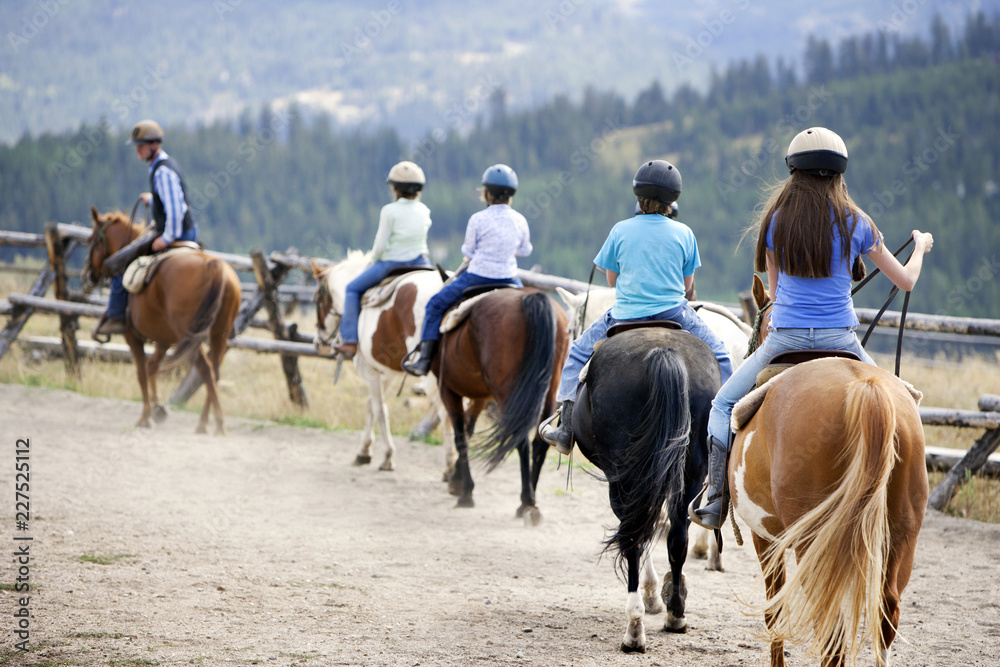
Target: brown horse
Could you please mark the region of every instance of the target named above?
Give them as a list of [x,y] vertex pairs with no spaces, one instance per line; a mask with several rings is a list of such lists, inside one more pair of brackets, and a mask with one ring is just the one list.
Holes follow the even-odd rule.
[[[125,337],[133,355],[143,399],[143,410],[137,426],[151,427],[150,417],[162,422],[167,413],[158,400],[156,378],[165,354],[171,346],[176,345],[172,358],[162,365],[164,370],[191,360],[196,364],[206,387],[206,400],[197,428],[198,433],[206,433],[210,407],[215,412],[216,435],[225,435],[224,419],[217,392],[218,373],[241,302],[241,287],[235,271],[225,262],[200,251],[194,250],[165,258],[150,283],[140,293],[131,295]],[[140,234],[141,226],[131,224],[122,212],[100,214],[95,207],[90,207],[94,225],[84,274],[88,282],[95,284],[102,274],[105,260]],[[155,343],[155,351],[147,362],[143,345],[147,339]],[[207,340],[210,350],[207,356],[201,346]]]
[[[862,362],[840,358],[824,358],[798,364],[779,375],[735,406],[734,423],[747,418],[757,402],[760,408],[738,430],[729,463],[729,479],[735,511],[750,527],[763,572],[768,600],[764,616],[771,642],[771,666],[784,666],[783,641],[811,639],[811,653],[820,657],[823,665],[854,664],[864,636],[871,640],[877,665],[888,664],[889,648],[896,635],[900,616],[900,596],[908,582],[928,494],[923,432],[917,406],[919,392],[884,370]],[[783,557],[789,548],[797,555],[797,569],[787,580]],[[762,284],[756,279],[754,292],[762,314],[769,306]]]
[[[518,518],[526,514],[535,525],[542,519],[535,502],[535,489],[549,446],[537,436],[536,425],[553,412],[560,371],[568,349],[567,320],[564,311],[542,292],[532,288],[496,290],[480,297],[471,307],[468,315],[460,325],[444,334],[431,368],[438,378],[441,399],[452,421],[458,458],[454,474],[449,482],[451,494],[459,496],[458,507],[473,507],[473,483],[469,463],[468,442],[480,413],[492,398],[498,404],[499,420],[485,438],[483,449],[490,453],[489,469],[498,465],[513,448],[519,450],[521,471],[521,503],[517,511]],[[463,397],[471,399],[467,412],[463,405]],[[529,438],[533,432],[532,446],[529,452]]]

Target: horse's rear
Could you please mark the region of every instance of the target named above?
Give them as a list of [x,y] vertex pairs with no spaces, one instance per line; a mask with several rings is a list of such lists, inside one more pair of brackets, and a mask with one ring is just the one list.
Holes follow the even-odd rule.
[[[172,358],[163,367],[168,368],[187,362],[195,363],[206,386],[206,400],[197,431],[205,433],[210,409],[215,411],[217,435],[225,434],[224,419],[217,392],[218,374],[241,302],[241,290],[238,276],[226,262],[199,251],[173,254],[164,260],[150,284],[141,292],[131,296],[129,310],[131,328],[125,335],[135,358],[144,400],[144,408],[139,424],[146,427],[158,404],[156,377],[167,349],[176,345]],[[147,366],[142,348],[143,338],[152,341],[157,347]],[[210,347],[207,356],[202,346],[206,341]],[[151,397],[147,395],[146,385],[148,379]]]
[[[824,359],[795,366],[774,380],[756,414],[738,431],[730,463],[730,485],[737,514],[750,525],[765,577],[768,597],[765,619],[771,638],[771,665],[784,665],[783,640],[812,640],[810,651],[830,665],[855,662],[864,636],[871,640],[878,664],[888,664],[888,651],[898,628],[901,594],[908,582],[928,492],[923,433],[913,389],[875,366],[845,359]],[[784,551],[794,548],[799,566],[785,582]]]
[[[474,304],[466,320],[455,329],[443,335],[440,348],[432,368],[439,379],[441,398],[454,426],[458,459],[451,483],[451,492],[459,497],[458,505],[472,507],[473,484],[468,459],[468,441],[480,410],[491,399],[498,403],[500,419],[486,437],[482,448],[490,453],[490,466],[495,468],[514,448],[520,452],[522,489],[517,517],[528,513],[534,524],[541,520],[535,501],[535,489],[548,447],[536,434],[529,449],[528,437],[542,417],[552,414],[560,371],[568,349],[566,315],[547,295],[533,288],[497,290],[486,295]],[[471,409],[466,413],[462,398],[472,399]]]
[[619,334],[601,345],[591,359],[585,383],[574,411],[574,431],[580,452],[603,471],[608,479],[611,507],[621,523],[607,542],[607,548],[616,553],[616,563],[626,576],[628,625],[622,643],[623,651],[645,651],[644,612],[656,613],[664,607],[658,599],[658,578],[648,556],[665,504],[671,525],[667,536],[672,576],[663,589],[667,612],[664,629],[685,632],[685,588],[682,571],[687,551],[689,522],[685,508],[705,477],[707,420],[712,399],[719,388],[720,375],[715,357],[705,343],[687,332],[648,327]]

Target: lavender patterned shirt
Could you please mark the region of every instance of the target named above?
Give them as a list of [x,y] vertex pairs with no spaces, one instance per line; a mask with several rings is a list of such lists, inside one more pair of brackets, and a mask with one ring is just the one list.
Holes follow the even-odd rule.
[[495,204],[472,215],[469,220],[462,249],[463,254],[471,259],[468,271],[479,276],[494,279],[512,278],[517,276],[517,268],[516,257],[529,255],[532,251],[528,226],[525,217],[505,204]]

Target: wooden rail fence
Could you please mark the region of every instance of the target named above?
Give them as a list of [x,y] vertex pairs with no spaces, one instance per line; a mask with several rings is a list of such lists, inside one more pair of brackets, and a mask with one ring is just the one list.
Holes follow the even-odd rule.
[[[75,339],[80,317],[99,318],[106,308],[98,298],[70,289],[67,262],[77,248],[89,242],[92,227],[78,224],[47,223],[43,234],[0,230],[0,246],[46,248],[47,260],[27,294],[10,294],[6,300],[0,300],[0,315],[9,316],[7,324],[0,333],[0,359],[8,350],[34,312],[54,314],[60,318],[60,338],[44,340],[32,338],[25,341],[28,347],[62,355],[68,375],[80,378],[80,357],[123,357],[123,346],[98,346]],[[313,335],[297,331],[296,324],[286,324],[281,305],[309,302],[313,287],[282,284],[294,269],[306,272],[311,281],[313,261],[324,267],[333,263],[329,260],[302,256],[294,249],[266,254],[258,248],[247,255],[207,251],[240,271],[254,274],[254,283],[242,283],[244,298],[230,341],[230,347],[280,355],[291,401],[302,407],[309,403],[298,367],[298,356],[333,358],[318,354],[311,343]],[[961,459],[947,452],[956,450],[928,449],[927,458],[928,469],[948,469],[947,475],[930,496],[928,506],[941,510],[970,475],[977,474],[1000,477],[1000,458],[992,453],[1000,446],[1000,396],[989,394],[980,398],[978,411],[920,407],[922,424],[985,429],[983,434]],[[905,326],[909,331],[1000,337],[1000,321],[908,313]],[[580,281],[524,270],[519,273],[524,284],[552,292],[558,286],[576,294],[588,290],[588,285]],[[193,367],[169,400],[173,404],[183,404],[200,387],[200,376]],[[252,326],[271,330],[274,340],[239,335]],[[879,327],[898,328],[900,313],[888,311],[880,319]],[[753,309],[745,295],[741,295],[742,311],[733,309],[737,316],[752,322]],[[871,323],[876,311],[869,309],[856,309],[862,324]],[[44,296],[52,285],[54,299]],[[267,318],[255,317],[263,307]]]

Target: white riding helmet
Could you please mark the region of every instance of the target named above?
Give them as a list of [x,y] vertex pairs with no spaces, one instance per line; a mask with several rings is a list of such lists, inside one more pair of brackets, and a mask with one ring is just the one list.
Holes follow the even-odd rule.
[[831,130],[821,127],[814,127],[801,132],[793,138],[788,148],[785,160],[790,172],[801,170],[814,175],[831,176],[835,173],[842,174],[846,171],[848,156],[846,145],[842,138]]
[[403,185],[418,185],[422,186],[426,184],[426,179],[423,171],[416,163],[409,161],[401,161],[392,167],[389,172],[386,182],[389,183]]

